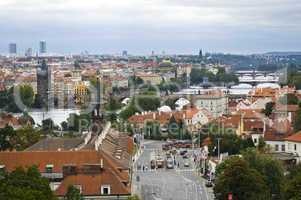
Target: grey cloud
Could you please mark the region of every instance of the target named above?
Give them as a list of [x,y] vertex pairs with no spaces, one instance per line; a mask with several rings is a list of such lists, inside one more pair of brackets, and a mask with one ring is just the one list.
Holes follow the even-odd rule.
[[201,47],[214,51],[246,52],[272,50],[296,50],[300,44],[299,36],[301,32],[301,2],[297,0],[238,0],[234,1],[222,0],[118,0],[111,1],[99,0],[28,0],[24,1],[18,0],[8,0],[0,3],[0,52],[7,52],[7,42],[17,41],[23,49],[32,43],[36,43],[39,38],[48,40],[49,45],[53,45],[53,51],[66,52],[88,48],[92,51],[106,51],[120,51],[120,48],[125,48],[138,52],[149,52],[153,49],[178,52],[187,51],[191,52],[195,48]]

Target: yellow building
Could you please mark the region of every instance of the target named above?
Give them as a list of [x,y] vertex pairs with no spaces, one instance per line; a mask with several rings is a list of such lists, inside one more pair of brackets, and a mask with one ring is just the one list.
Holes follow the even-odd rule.
[[136,76],[140,78],[145,82],[143,83],[149,83],[153,85],[159,85],[161,83],[162,79],[160,75],[151,73],[138,73]]
[[77,104],[81,104],[85,103],[88,97],[88,87],[83,83],[85,82],[78,82],[80,83],[76,84],[74,94],[75,103]]

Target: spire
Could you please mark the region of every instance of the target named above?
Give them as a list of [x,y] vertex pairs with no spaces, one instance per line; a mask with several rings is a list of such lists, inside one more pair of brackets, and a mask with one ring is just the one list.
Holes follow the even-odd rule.
[[101,96],[100,92],[101,88],[100,83],[101,75],[100,77],[100,72],[101,71],[97,70],[96,77],[96,101],[94,111],[93,113],[94,121],[97,120],[101,119],[101,113],[100,115],[101,105]]

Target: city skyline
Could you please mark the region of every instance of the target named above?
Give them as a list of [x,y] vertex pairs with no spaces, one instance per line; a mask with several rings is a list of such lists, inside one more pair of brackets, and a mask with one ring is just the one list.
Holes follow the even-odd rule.
[[206,0],[200,1],[191,0],[183,2],[162,0],[144,1],[132,0],[108,2],[91,0],[83,2],[79,0],[71,1],[43,1],[29,0],[25,2],[18,0],[10,0],[0,3],[0,24],[3,30],[0,34],[0,54],[7,54],[7,43],[14,42],[18,44],[18,52],[23,53],[27,49],[33,47],[38,50],[38,41],[45,40],[50,53],[79,53],[85,51],[96,54],[118,53],[125,49],[131,54],[150,54],[151,50],[160,53],[164,51],[168,54],[197,54],[198,49],[202,48],[206,52],[218,52],[247,54],[254,53],[262,53],[272,51],[299,51],[301,43],[299,39],[301,32],[301,18],[298,13],[301,7],[300,1],[294,0],[283,1],[279,0],[271,0],[247,2],[243,0],[233,2],[223,1],[210,1]]

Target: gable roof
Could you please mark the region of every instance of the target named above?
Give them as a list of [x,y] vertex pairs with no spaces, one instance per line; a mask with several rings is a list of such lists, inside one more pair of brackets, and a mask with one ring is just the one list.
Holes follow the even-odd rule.
[[301,131],[298,132],[286,138],[285,139],[285,140],[295,142],[300,142],[301,144]]

